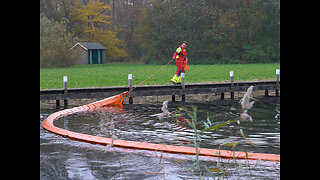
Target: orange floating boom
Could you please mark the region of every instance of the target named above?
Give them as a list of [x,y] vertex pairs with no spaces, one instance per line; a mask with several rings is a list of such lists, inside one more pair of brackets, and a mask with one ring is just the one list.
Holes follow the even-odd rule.
[[[47,130],[56,134],[72,139],[86,142],[95,144],[106,145],[112,145],[116,147],[136,149],[158,151],[170,153],[186,154],[191,155],[196,155],[196,151],[195,148],[182,146],[177,146],[161,144],[157,144],[141,142],[120,140],[113,140],[113,142],[111,138],[106,138],[95,136],[79,133],[74,132],[59,128],[54,126],[53,122],[61,117],[79,112],[92,111],[100,107],[106,106],[121,105],[125,97],[128,92],[124,92],[124,93],[101,100],[90,104],[64,110],[54,113],[46,118],[42,123],[42,127]],[[247,159],[252,160],[258,160],[275,161],[280,162],[280,155],[272,154],[243,152],[222,150],[218,150],[202,148],[199,148],[199,155],[205,156],[209,156],[225,158]]]

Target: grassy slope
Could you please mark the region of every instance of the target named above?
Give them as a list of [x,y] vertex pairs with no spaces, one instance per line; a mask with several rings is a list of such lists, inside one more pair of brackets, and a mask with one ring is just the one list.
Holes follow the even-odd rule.
[[[124,86],[128,85],[127,74],[133,74],[133,84],[136,85],[148,77],[163,66],[159,65],[128,64],[105,64],[103,65],[87,65],[75,66],[71,68],[47,69],[40,69],[40,89],[54,89],[63,88],[63,76],[68,76],[69,83],[68,88],[96,87],[119,86]],[[234,71],[234,77],[235,81],[243,81],[269,79],[275,79],[275,70],[280,68],[279,62],[274,64],[238,64],[216,65],[190,65],[190,70],[186,72],[186,83],[213,82],[229,81],[229,71]],[[176,70],[174,63],[170,63],[172,64],[166,67],[157,74],[144,83],[144,85],[159,84],[168,84]]]

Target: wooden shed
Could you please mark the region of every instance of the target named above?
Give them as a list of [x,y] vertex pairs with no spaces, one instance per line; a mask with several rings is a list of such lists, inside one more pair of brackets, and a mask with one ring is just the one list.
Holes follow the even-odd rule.
[[80,42],[76,44],[69,50],[71,51],[77,55],[77,61],[74,63],[78,65],[83,64],[103,64],[105,60],[105,54],[106,48],[99,43],[95,42]]

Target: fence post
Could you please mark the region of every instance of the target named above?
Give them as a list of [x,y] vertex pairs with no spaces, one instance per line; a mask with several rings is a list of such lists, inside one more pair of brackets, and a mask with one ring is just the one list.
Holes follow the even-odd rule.
[[60,109],[60,100],[56,100],[56,109]]
[[[64,87],[64,93],[66,97],[68,94],[68,77],[66,76],[63,77]],[[67,108],[68,106],[68,99],[66,99],[68,98],[64,99],[64,108]]]
[[[184,92],[185,88],[185,73],[181,73],[181,83],[182,89]],[[185,102],[185,94],[183,94],[182,97],[182,102]]]
[[[132,84],[133,82],[132,78],[132,74],[128,74],[128,81],[129,91],[132,90],[133,86]],[[133,104],[133,98],[130,94],[129,100],[129,104]]]
[[234,94],[233,90],[234,84],[234,72],[232,71],[230,71],[230,76],[231,90],[231,100],[234,100]]
[[172,95],[172,102],[175,102],[175,95]]
[[[278,86],[279,85],[280,77],[280,69],[276,69],[276,85]],[[276,89],[276,94],[277,98],[279,95],[279,91],[280,90]]]

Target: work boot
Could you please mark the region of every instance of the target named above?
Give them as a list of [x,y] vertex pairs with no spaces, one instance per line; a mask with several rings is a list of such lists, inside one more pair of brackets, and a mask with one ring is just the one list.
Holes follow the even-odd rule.
[[171,80],[169,81],[175,85],[178,83],[179,79],[179,77],[175,74]]
[[178,79],[177,84],[181,84],[181,76],[179,76]]

